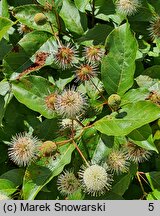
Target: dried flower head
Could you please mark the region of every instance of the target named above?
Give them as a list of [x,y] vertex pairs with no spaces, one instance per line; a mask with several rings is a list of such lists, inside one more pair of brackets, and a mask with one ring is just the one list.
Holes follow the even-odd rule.
[[58,48],[53,54],[55,62],[62,70],[64,70],[73,66],[76,61],[77,53],[77,52],[74,47],[73,47],[69,44],[65,45],[58,46]]
[[89,63],[96,63],[100,62],[105,53],[105,49],[101,46],[92,46],[88,47],[85,47],[84,51],[83,55],[84,53],[84,56]]
[[27,133],[20,133],[15,136],[13,136],[11,142],[10,141],[10,146],[8,150],[8,153],[11,160],[16,164],[20,166],[25,166],[27,165],[35,158],[36,154],[36,146],[38,142],[38,139],[32,136]]
[[57,94],[55,93],[51,93],[53,94],[49,94],[49,95],[45,97],[45,105],[46,105],[48,109],[53,110],[55,110],[55,108],[54,104],[56,100]]
[[80,183],[72,171],[65,171],[60,175],[59,176],[57,182],[58,188],[61,194],[66,195],[70,195],[76,191],[80,187]]
[[11,198],[4,193],[2,192],[0,192],[0,200],[10,200]]
[[77,81],[87,81],[91,79],[92,78],[97,76],[97,70],[98,70],[96,65],[88,63],[84,64],[82,64],[77,68],[76,73]]
[[31,32],[31,29],[27,26],[21,23],[18,23],[17,26],[18,26],[17,31],[18,29],[19,34],[23,34]]
[[132,142],[129,141],[126,145],[125,147],[126,149],[127,154],[127,158],[131,161],[135,162],[136,163],[141,163],[148,160],[150,158],[151,154],[151,152],[145,149],[140,147]]
[[130,16],[136,13],[138,9],[140,6],[141,5],[139,0],[118,0],[116,4],[117,8],[117,11],[122,14]]
[[62,94],[57,96],[55,104],[55,108],[60,115],[62,115],[67,118],[72,119],[73,119],[79,114],[83,111],[85,104],[85,99],[80,92],[76,91],[72,88],[73,89],[68,89],[63,91]]
[[130,163],[127,160],[127,155],[125,151],[121,150],[112,150],[112,151],[109,155],[106,162],[107,162],[107,163],[111,170],[112,171],[118,174],[120,174],[128,171]]
[[96,196],[104,194],[105,192],[111,188],[111,182],[113,181],[112,176],[112,175],[107,173],[107,169],[105,167],[95,164],[93,164],[88,167],[82,166],[82,168],[79,172],[79,176],[81,179],[82,186],[85,192],[94,196]]
[[160,38],[160,16],[156,16],[151,20],[150,25],[150,27],[148,29],[150,33],[151,38],[154,40],[156,38]]

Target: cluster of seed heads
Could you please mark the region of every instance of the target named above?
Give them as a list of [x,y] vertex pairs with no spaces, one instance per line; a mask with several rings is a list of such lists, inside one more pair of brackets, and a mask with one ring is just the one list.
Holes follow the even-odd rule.
[[[103,194],[107,191],[111,189],[113,180],[114,174],[119,175],[129,171],[130,162],[140,163],[149,159],[151,155],[150,151],[144,149],[129,141],[122,149],[113,149],[108,155],[104,164],[102,165],[96,164],[92,164],[85,166],[83,165],[78,173],[77,178],[73,171],[65,171],[59,175],[57,183],[58,188],[62,195],[69,196],[81,188],[84,192],[93,196],[98,196]],[[83,56],[79,56],[77,49],[69,43],[65,45],[59,41],[55,50],[53,53],[53,58],[56,65],[62,70],[70,69],[74,67],[77,80],[83,82],[88,81],[97,76],[98,72],[98,66],[102,59],[105,53],[104,47],[100,46],[93,46],[85,47],[82,53]],[[40,152],[44,156],[52,155],[52,152],[57,150],[57,147],[55,143],[51,141],[42,142],[38,139],[27,133],[20,133],[13,137],[9,145],[8,155],[13,162],[19,166],[26,166],[35,161]],[[45,106],[50,110],[54,110],[64,118],[61,123],[63,127],[72,127],[74,121],[74,125],[78,124],[75,120],[78,116],[84,112],[86,104],[86,99],[83,94],[78,91],[74,88],[69,89],[65,89],[60,94],[56,93],[52,93],[46,96],[44,100],[45,102]],[[141,6],[141,2],[138,0],[117,0],[116,7],[118,13],[128,16],[134,15]],[[151,22],[149,30],[150,34],[153,39],[160,37],[160,17],[157,15]],[[108,104],[113,111],[118,111],[121,101],[120,95],[114,94],[108,98]],[[34,16],[34,24],[41,26],[47,24],[47,18],[44,13],[39,13]],[[28,27],[22,24],[19,24],[18,29],[19,33],[26,33],[30,31]],[[6,195],[0,193],[0,199],[9,199]]]
[[[107,158],[103,165],[93,164],[85,166],[83,165],[78,173],[78,180],[72,171],[66,171],[58,177],[58,188],[63,195],[70,195],[80,188],[85,192],[93,196],[98,196],[103,194],[107,191],[111,189],[114,174],[118,175],[129,171],[130,162],[141,163],[149,159],[151,155],[150,151],[144,149],[129,141],[125,144],[123,148],[119,150],[117,149],[111,151],[107,157]],[[42,142],[38,139],[27,133],[20,133],[15,136],[13,136],[11,141],[9,145],[8,154],[10,158],[13,162],[19,166],[26,166],[35,161],[37,157],[41,155],[45,157],[51,156],[51,154],[57,150],[56,143],[52,141],[48,141]]]

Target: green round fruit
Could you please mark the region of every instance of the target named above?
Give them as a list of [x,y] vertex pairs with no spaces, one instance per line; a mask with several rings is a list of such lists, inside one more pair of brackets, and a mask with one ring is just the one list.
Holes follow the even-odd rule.
[[121,97],[117,94],[112,94],[108,99],[108,104],[114,111],[118,110],[119,107],[121,102]]
[[34,22],[38,25],[44,25],[47,21],[47,17],[42,13],[37,13],[34,17]]

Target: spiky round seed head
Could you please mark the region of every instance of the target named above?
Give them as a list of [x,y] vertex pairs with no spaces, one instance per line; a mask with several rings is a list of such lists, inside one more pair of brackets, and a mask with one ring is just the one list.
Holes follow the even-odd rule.
[[135,14],[140,6],[141,4],[139,0],[118,0],[116,4],[117,10],[119,13],[130,16]]
[[47,17],[42,13],[37,13],[34,17],[34,22],[38,25],[42,25],[46,24],[47,20]]
[[57,182],[58,188],[61,194],[64,195],[68,195],[66,196],[70,195],[76,191],[77,191],[80,186],[80,182],[78,180],[75,176],[73,172],[71,171],[65,171],[60,175],[59,176]]
[[78,67],[76,71],[77,82],[78,81],[87,81],[91,79],[92,78],[97,76],[97,70],[98,70],[96,66],[97,65],[94,65],[89,63],[87,64],[83,64]]
[[53,55],[55,62],[59,67],[60,68],[63,70],[64,70],[73,66],[75,61],[76,61],[77,56],[77,52],[74,47],[73,47],[69,44],[65,45],[67,46],[63,45],[59,46],[57,50],[55,51],[54,51]]
[[58,95],[56,99],[55,106],[56,111],[61,115],[67,118],[71,119],[75,119],[76,116],[81,113],[84,109],[85,104],[85,100],[81,93],[72,89],[67,89],[69,90],[64,90],[61,95]]
[[53,151],[56,151],[57,147],[56,143],[51,141],[45,141],[45,143],[44,141],[40,147],[39,146],[39,150],[43,155],[47,155],[52,154]]
[[157,16],[153,18],[150,23],[150,27],[148,29],[150,33],[151,38],[154,40],[156,38],[160,38],[160,16]]
[[109,155],[106,162],[108,163],[106,164],[110,167],[111,171],[116,172],[114,173],[119,174],[127,172],[129,170],[129,166],[130,164],[127,160],[127,155],[125,151],[121,150],[112,150],[112,151]]
[[118,110],[119,107],[121,102],[121,97],[117,94],[113,94],[109,96],[108,100],[108,104],[114,111]]
[[0,192],[0,200],[10,200],[11,198],[4,193]]
[[94,196],[98,196],[103,194],[107,191],[105,190],[110,190],[111,186],[111,184],[112,180],[113,182],[112,175],[107,173],[107,170],[103,167],[99,165],[95,164],[88,167],[82,166],[82,168],[79,172],[79,176],[81,180],[82,186],[85,192]]
[[35,158],[36,154],[37,148],[36,148],[39,141],[38,139],[32,136],[27,133],[20,133],[15,136],[13,136],[11,141],[9,145],[11,145],[10,146],[8,150],[8,154],[11,160],[16,164],[20,166],[25,166],[29,164]]
[[100,62],[105,53],[105,49],[99,46],[92,46],[88,47],[85,47],[84,51],[83,55],[84,53],[84,56],[89,63],[96,63]]
[[48,109],[53,110],[55,110],[55,108],[54,104],[56,100],[57,94],[53,93],[55,94],[51,94],[45,97],[45,103]]
[[145,149],[140,147],[132,142],[128,141],[130,142],[127,142],[126,146],[125,146],[127,154],[127,158],[131,161],[132,161],[136,163],[141,163],[148,160],[150,158],[151,154],[151,152]]

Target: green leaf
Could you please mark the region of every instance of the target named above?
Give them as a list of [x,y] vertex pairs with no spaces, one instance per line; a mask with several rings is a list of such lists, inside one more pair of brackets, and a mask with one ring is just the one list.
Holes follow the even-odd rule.
[[69,0],[63,0],[63,3],[62,8],[59,15],[60,15],[60,16],[63,20],[67,29],[68,29],[72,32],[77,33],[75,34],[81,35],[85,32],[84,31],[81,20],[81,16],[78,10],[73,3]]
[[160,200],[160,191],[155,189],[156,190],[152,190],[154,191],[150,193],[147,195],[147,200]]
[[55,118],[53,119],[46,119],[40,124],[35,128],[34,133],[38,138],[39,136],[39,139],[46,140],[51,140],[57,137],[58,132],[59,128],[58,126],[59,120],[60,119],[55,119]]
[[150,127],[149,124],[145,125],[140,128],[136,129],[129,134],[127,135],[131,140],[131,141],[139,146],[148,150],[152,150],[157,152],[158,154],[158,151],[154,143],[154,140],[153,139],[151,127]]
[[57,156],[55,160],[54,161],[52,157],[45,161],[39,161],[39,164],[34,164],[30,165],[27,169],[24,177],[23,188],[22,187],[23,193],[23,198],[27,200],[33,200],[41,189],[56,176],[60,174],[63,170],[65,165],[71,162],[71,155],[74,149],[74,146],[70,144],[62,147],[61,147],[60,151],[61,149],[60,155]]
[[116,94],[122,95],[133,85],[135,68],[135,62],[137,50],[137,42],[135,38],[130,30],[130,27],[128,23],[126,23],[117,28],[111,32],[111,33],[107,38],[106,43],[106,47],[109,52],[103,59],[102,64],[101,71],[102,77],[102,81],[107,92],[109,94],[118,93]]
[[7,0],[2,0],[2,16],[8,18],[9,18],[8,4]]
[[151,20],[153,16],[153,12],[152,12],[150,7],[149,4],[150,0],[149,3],[147,0],[143,0],[141,3],[141,5],[138,10],[138,14],[137,12],[134,16],[130,16],[129,21],[138,21],[140,26],[144,24],[142,24],[139,22],[145,21],[149,21]]
[[112,188],[112,192],[113,192],[121,196],[123,195],[128,188],[133,177],[137,171],[137,165],[133,164],[130,168],[130,172],[126,174],[124,174],[116,179],[115,178],[115,183]]
[[159,153],[158,148],[157,150],[155,143],[154,145],[154,140],[152,135],[151,134],[147,140],[139,141],[135,140],[131,140],[132,142],[145,149],[155,151],[158,153]]
[[[22,38],[14,48],[11,52],[8,53],[4,59],[4,72],[9,78],[12,74],[12,79],[15,79],[19,74],[18,75],[16,74],[22,72],[30,66],[34,64],[33,63],[30,59],[36,52],[51,36],[49,33],[40,31],[34,31],[30,33],[29,33]],[[38,37],[38,41],[37,39]]]
[[[46,12],[43,7],[35,5],[23,5],[25,6],[20,6],[15,8],[14,11],[14,15],[18,20],[20,22],[28,26],[29,28],[38,30],[45,31],[52,33],[52,31],[51,27],[49,23],[50,22],[52,23],[55,28],[55,26],[57,27],[56,19],[54,13],[52,11],[48,11]],[[45,14],[46,17],[49,22],[47,22],[43,25],[37,25],[34,21],[34,17],[37,13],[41,13]]]
[[87,47],[89,42],[89,45],[93,43],[94,45],[103,44],[105,43],[106,38],[113,29],[114,28],[110,26],[105,24],[98,24],[93,27],[93,28],[88,30],[82,37],[77,40],[84,45],[87,45]]
[[157,78],[158,80],[159,77],[160,65],[153,65],[153,66],[148,68],[143,71],[143,75],[147,75],[152,78]]
[[84,1],[80,0],[74,0],[76,6],[81,12],[85,12],[86,6],[89,4],[90,0],[82,0]]
[[101,19],[107,21],[109,21],[110,15],[116,14],[115,13],[115,6],[112,0],[107,0],[109,1],[103,0],[96,0],[95,2],[95,6],[98,10],[98,12],[96,14],[96,18]]
[[154,85],[160,81],[157,79],[153,79],[146,75],[141,75],[139,76],[135,79],[137,83],[140,87],[148,88],[153,86]]
[[151,127],[150,127],[148,123],[147,125],[145,125],[137,129],[136,129],[129,134],[128,133],[128,137],[132,139],[133,140],[141,141],[145,140],[149,139],[148,138],[152,133]]
[[4,17],[0,17],[0,41],[7,32],[13,24],[14,23],[10,20]]
[[157,189],[159,189],[160,191],[160,180],[159,182],[160,176],[160,172],[152,171],[154,172],[150,172],[146,173],[146,176],[149,182],[152,189],[152,190]]
[[149,90],[143,88],[139,88],[137,89],[132,89],[125,93],[122,98],[121,105],[122,106],[129,103],[135,103],[139,101],[144,101],[149,95]]
[[0,124],[1,126],[2,121],[4,114],[5,110],[4,106],[5,108],[5,104],[4,97],[0,95]]
[[11,170],[10,170],[0,176],[0,179],[5,179],[10,181],[14,183],[14,185],[18,186],[22,184],[23,178],[25,171],[24,169],[13,169]]
[[107,157],[107,153],[108,155],[111,150],[111,148],[113,145],[113,141],[114,143],[113,137],[106,136],[102,136],[102,138],[100,138],[98,143],[96,147],[92,158],[92,162],[95,163],[99,163]]
[[[8,155],[7,152],[8,154],[8,149],[7,145],[3,144],[5,143],[0,143],[0,151],[1,149],[0,162],[1,164],[6,163],[4,162],[8,159]],[[2,135],[1,138],[2,140]],[[3,172],[2,171],[2,173],[3,173]]]
[[17,99],[20,102],[24,104],[31,109],[40,113],[47,118],[51,119],[51,118],[55,117],[55,111],[52,109],[47,107],[46,101],[46,97],[51,94],[55,92],[55,88],[52,83],[51,83],[47,80],[44,78],[37,76],[29,76],[29,77],[21,79],[21,81],[13,81],[12,84],[12,90],[14,95]]
[[0,56],[0,60],[4,60],[3,59],[7,53],[11,50],[12,46],[13,45],[9,44],[7,40],[3,38],[2,39],[0,42],[0,51],[1,49]]
[[[114,113],[103,118],[94,123],[95,128],[101,132],[110,136],[123,136],[128,134],[134,130],[157,119],[160,117],[160,111],[159,107],[149,101],[141,101],[136,103],[127,105],[121,110],[121,114],[120,114],[116,117],[112,115],[116,113]],[[123,119],[119,117],[120,115],[124,115]]]
[[3,194],[9,195],[15,192],[16,190],[15,184],[11,181],[7,179],[0,179],[0,192],[5,193]]
[[83,195],[82,191],[80,187],[79,189],[69,196],[68,195],[68,200],[83,200],[84,198],[84,193]]

